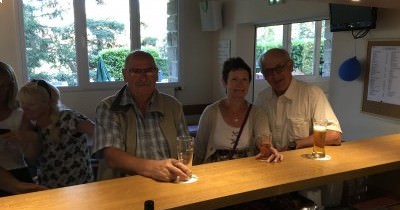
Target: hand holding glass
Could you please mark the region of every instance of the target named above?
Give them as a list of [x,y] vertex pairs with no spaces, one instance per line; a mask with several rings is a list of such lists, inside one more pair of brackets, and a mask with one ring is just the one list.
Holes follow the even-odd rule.
[[271,151],[272,145],[272,135],[270,134],[263,134],[256,137],[256,142],[258,147],[260,151],[260,154],[259,159],[263,160],[267,160],[270,155],[272,154],[272,149]]

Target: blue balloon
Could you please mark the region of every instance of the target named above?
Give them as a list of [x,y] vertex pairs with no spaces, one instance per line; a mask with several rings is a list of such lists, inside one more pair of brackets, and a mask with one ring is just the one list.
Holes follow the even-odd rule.
[[346,60],[340,65],[339,70],[339,76],[342,80],[347,81],[352,81],[359,77],[361,73],[361,65],[360,63],[355,56],[351,58]]

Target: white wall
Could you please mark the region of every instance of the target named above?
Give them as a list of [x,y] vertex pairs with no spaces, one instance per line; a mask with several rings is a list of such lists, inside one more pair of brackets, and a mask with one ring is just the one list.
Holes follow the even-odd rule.
[[[17,26],[17,18],[16,20],[17,13],[16,6],[14,0],[3,0],[3,3],[0,4],[0,61],[7,63],[14,67],[16,70],[21,69],[21,64],[19,61],[20,57],[19,48],[20,50],[19,42],[17,36],[19,28]],[[21,71],[16,71],[18,81],[22,83],[21,76]]]
[[[354,40],[350,32],[346,32],[334,33],[333,40],[332,70],[331,75],[330,97],[332,104],[341,123],[345,138],[350,139],[354,139],[375,136],[400,132],[400,120],[362,112],[361,109],[364,84],[363,82],[365,74],[368,40],[384,40],[399,39],[400,29],[399,23],[400,19],[399,9],[388,9],[378,8],[377,28],[370,31],[368,35],[361,39]],[[362,74],[357,80],[350,82],[342,81],[337,75],[338,68],[343,61],[356,55],[362,65]]]
[[[286,4],[274,6],[267,6],[265,0],[220,0],[223,4],[223,29],[216,32],[201,32],[198,0],[180,0],[181,20],[181,68],[183,72],[183,90],[176,93],[177,98],[184,104],[190,104],[209,103],[225,95],[220,82],[221,66],[217,61],[217,40],[231,40],[231,56],[242,56],[249,65],[253,65],[254,25],[260,23],[284,22],[286,20],[312,19],[318,17],[328,17],[328,7],[327,3],[297,1],[293,0],[286,0]],[[361,113],[361,106],[363,86],[362,79],[350,82],[344,82],[337,77],[337,70],[342,61],[355,55],[354,40],[349,32],[335,32],[333,38],[332,70],[330,79],[329,98],[336,113],[341,123],[345,139],[354,139],[400,132],[400,125],[399,120],[369,114]],[[22,75],[18,35],[18,16],[15,4],[16,0],[4,0],[0,7],[0,26],[1,30],[0,43],[0,60],[9,63],[16,69],[19,82],[25,81]],[[365,64],[367,39],[386,39],[399,38],[400,30],[400,14],[398,10],[380,9],[378,13],[377,29],[372,30],[366,37],[356,41],[357,56],[361,62]],[[94,116],[94,109],[99,100],[115,92],[117,88],[101,90],[62,91],[63,102],[67,105],[90,116]],[[258,81],[255,85],[258,89],[267,84],[263,81]]]

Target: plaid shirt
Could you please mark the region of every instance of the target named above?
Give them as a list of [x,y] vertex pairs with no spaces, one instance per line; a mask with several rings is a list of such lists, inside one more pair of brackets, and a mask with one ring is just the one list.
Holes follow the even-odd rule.
[[[136,129],[136,145],[135,156],[137,157],[149,159],[159,159],[172,158],[170,148],[166,137],[160,126],[160,122],[164,116],[163,109],[154,104],[155,99],[161,95],[156,89],[148,105],[146,113],[142,114],[135,104],[129,91],[126,89],[121,90],[113,100],[113,106],[115,105],[121,107],[126,110],[132,109],[136,115],[136,128],[125,128],[128,129]],[[123,127],[128,125],[124,125],[125,122],[120,120],[121,111],[113,111],[103,100],[98,106],[96,112],[96,138],[93,148],[93,152],[100,151],[106,147],[114,147],[125,151],[127,150],[126,133]],[[183,114],[180,117],[178,125],[176,128],[177,135],[187,135],[188,133]],[[173,119],[164,119],[166,120],[170,120],[172,125],[174,123]]]

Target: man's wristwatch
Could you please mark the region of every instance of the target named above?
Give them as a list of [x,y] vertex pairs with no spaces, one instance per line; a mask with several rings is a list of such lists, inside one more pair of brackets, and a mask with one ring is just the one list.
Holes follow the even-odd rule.
[[288,143],[288,150],[295,150],[297,148],[297,144],[295,140],[291,141]]

